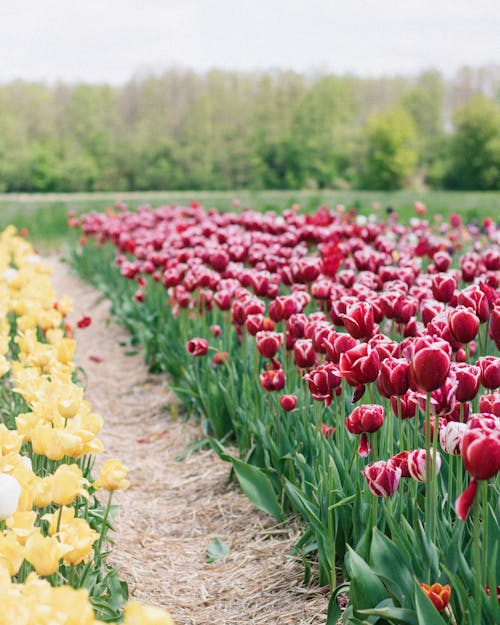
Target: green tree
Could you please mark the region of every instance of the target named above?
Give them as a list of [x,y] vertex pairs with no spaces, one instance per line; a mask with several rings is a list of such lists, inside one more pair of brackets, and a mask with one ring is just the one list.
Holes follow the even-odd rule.
[[392,107],[380,113],[372,114],[367,120],[365,130],[366,149],[364,157],[364,165],[361,178],[363,186],[368,189],[389,190],[398,189],[404,187],[415,172],[418,156],[416,148],[416,134],[415,125],[410,114],[400,107]]
[[455,110],[454,115],[454,132],[450,140],[449,155],[449,163],[445,179],[445,183],[448,188],[461,189],[496,190],[500,189],[500,111],[498,106],[493,102],[480,95],[475,95],[465,105]]

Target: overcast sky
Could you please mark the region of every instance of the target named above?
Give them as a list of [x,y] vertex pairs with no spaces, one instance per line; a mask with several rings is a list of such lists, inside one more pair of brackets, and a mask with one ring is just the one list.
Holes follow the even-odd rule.
[[434,67],[449,75],[462,65],[476,66],[500,61],[500,0],[494,0],[176,0],[0,0],[0,83],[15,79],[54,81],[60,79],[73,82],[78,80],[121,83],[139,72],[164,70],[173,66],[203,70],[214,68],[239,70],[292,69],[300,71],[328,71],[375,76],[383,74],[410,73]]

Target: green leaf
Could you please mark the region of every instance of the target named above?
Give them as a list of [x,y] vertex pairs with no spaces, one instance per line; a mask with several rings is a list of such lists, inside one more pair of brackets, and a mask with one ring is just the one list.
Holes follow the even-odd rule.
[[380,617],[392,623],[403,625],[419,625],[416,612],[413,610],[388,605],[384,606],[371,609],[359,610],[358,612],[363,615]]
[[420,587],[417,586],[415,593],[415,602],[419,625],[446,625],[446,622],[441,617],[439,613],[436,609],[433,604],[425,594]]
[[387,598],[387,592],[383,584],[367,563],[348,545],[348,569],[351,580],[350,585],[350,600],[356,613],[361,609],[370,608],[374,608]]
[[280,522],[283,518],[278,498],[270,480],[260,469],[235,458],[231,456],[231,459],[236,476],[244,493],[255,506],[280,520]]
[[406,564],[404,555],[394,542],[392,541],[375,528],[373,533],[370,556],[370,563],[374,571],[381,577],[388,582],[391,594],[398,598],[399,602],[403,607],[410,605],[414,590],[415,583],[409,570]]
[[207,562],[212,563],[217,562],[225,558],[230,552],[229,546],[218,538],[215,538],[210,544],[207,551]]
[[344,583],[336,588],[331,594],[328,605],[327,620],[326,625],[337,625],[338,622],[341,616],[341,610],[337,599],[337,595],[341,592],[346,591],[349,589],[350,584]]

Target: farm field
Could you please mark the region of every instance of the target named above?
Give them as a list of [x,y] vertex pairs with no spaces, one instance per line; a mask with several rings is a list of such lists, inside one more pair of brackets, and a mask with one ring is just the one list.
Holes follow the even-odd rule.
[[[43,271],[22,238],[6,231],[5,284],[15,313],[22,365],[42,368],[45,340],[58,349],[73,327],[80,346],[74,362],[85,370],[85,395],[107,419],[101,436],[109,454],[123,456],[132,486],[119,495],[122,503],[114,548],[106,565],[102,559],[107,516],[87,551],[86,566],[120,567],[133,599],[168,608],[178,625],[255,623],[419,625],[496,625],[499,616],[500,522],[498,515],[500,451],[500,232],[496,223],[500,194],[269,193],[225,194],[125,194],[118,197],[131,205],[115,204],[116,196],[95,195],[1,198],[1,219],[29,229],[29,237],[47,249],[65,243],[65,259],[51,255],[55,287],[75,299],[75,311],[70,314],[64,299],[54,306],[46,297],[34,322],[17,299],[23,276]],[[94,607],[114,622],[127,598],[123,581],[105,585],[107,595],[91,596],[99,585],[87,584]],[[35,468],[56,469],[43,456],[49,452],[19,416]],[[60,573],[78,589],[80,577],[65,561]],[[28,383],[23,395],[34,415],[38,409]],[[72,426],[71,416],[56,421],[63,433]],[[82,515],[81,500],[75,500],[76,516]],[[29,568],[23,567],[19,581],[25,582]],[[11,366],[19,386],[19,366]],[[89,464],[83,473],[91,483]]]
[[332,208],[341,203],[349,208],[354,206],[363,214],[370,214],[374,202],[379,202],[382,211],[390,206],[400,214],[402,221],[408,221],[414,214],[414,201],[421,201],[428,206],[430,217],[439,213],[445,218],[453,213],[459,213],[465,221],[500,214],[500,192],[401,191],[393,192],[367,191],[253,191],[235,191],[214,192],[154,192],[108,193],[40,194],[0,194],[0,228],[12,223],[22,229],[28,222],[31,235],[37,242],[62,240],[67,234],[66,222],[68,210],[73,210],[78,214],[94,210],[101,211],[111,206],[118,200],[123,200],[133,208],[141,204],[157,205],[175,202],[181,204],[195,200],[207,207],[215,207],[221,210],[233,209],[233,200],[238,199],[241,205],[260,211],[270,210],[281,211],[297,203],[309,213],[323,203]]

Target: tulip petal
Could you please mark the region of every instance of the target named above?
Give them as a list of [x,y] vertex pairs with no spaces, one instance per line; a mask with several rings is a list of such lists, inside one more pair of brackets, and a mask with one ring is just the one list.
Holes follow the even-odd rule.
[[458,517],[464,522],[467,518],[469,513],[475,497],[477,492],[477,481],[473,478],[469,485],[466,489],[458,498],[455,503],[455,507]]
[[370,452],[370,447],[368,437],[366,433],[362,433],[361,437],[358,450],[358,454],[363,458],[368,456]]

